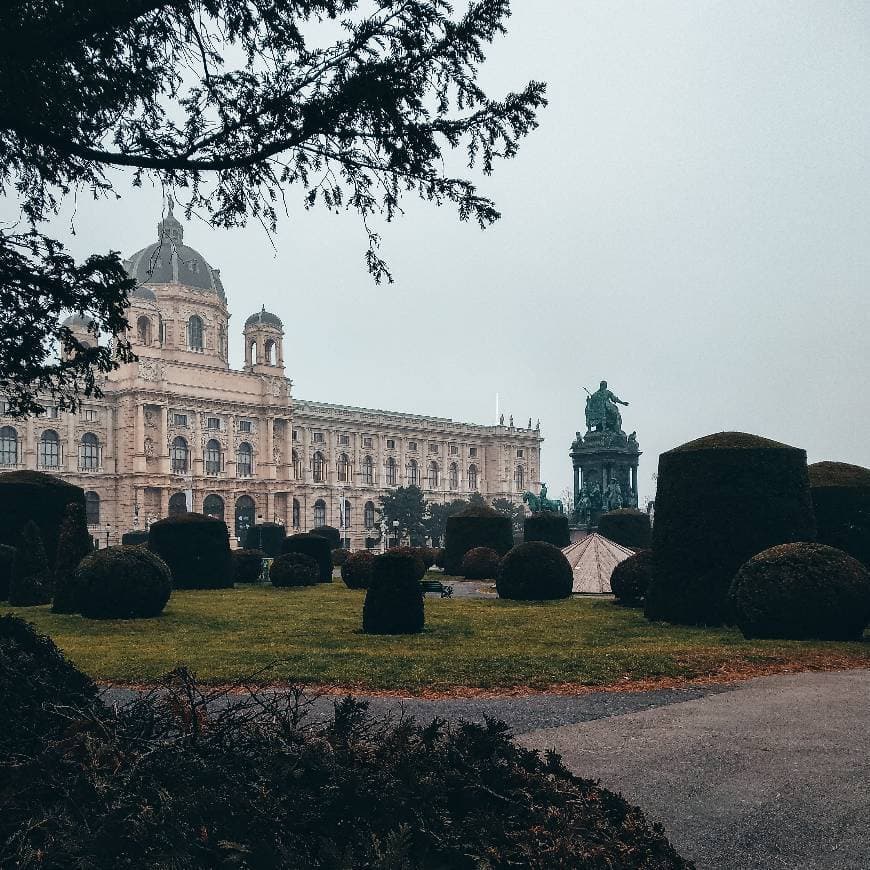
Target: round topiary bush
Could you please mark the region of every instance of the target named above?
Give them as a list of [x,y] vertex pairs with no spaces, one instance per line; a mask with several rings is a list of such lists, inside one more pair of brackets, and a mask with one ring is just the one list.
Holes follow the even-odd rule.
[[341,567],[341,578],[349,589],[367,589],[371,582],[374,554],[367,550],[360,550],[350,554]]
[[40,529],[32,519],[24,525],[20,535],[14,572],[10,580],[9,603],[13,606],[34,606],[50,603],[53,592],[53,573],[50,569]]
[[52,602],[52,611],[58,613],[74,613],[79,611],[78,592],[76,577],[76,570],[81,561],[93,551],[93,540],[87,529],[85,513],[80,504],[72,503],[67,506],[66,515],[61,526],[54,572],[54,590]]
[[499,555],[495,550],[485,547],[478,547],[468,551],[463,558],[461,569],[463,578],[469,580],[495,579],[500,561]]
[[650,548],[651,542],[651,525],[649,515],[642,511],[632,508],[623,508],[605,513],[599,518],[597,528],[598,533],[612,541],[635,551]]
[[290,587],[311,586],[318,583],[320,571],[317,561],[310,556],[299,552],[291,552],[283,554],[275,559],[270,566],[270,580],[273,586],[285,588]]
[[328,540],[330,544],[331,549],[336,549],[342,546],[341,532],[337,528],[327,525],[312,528],[309,534],[318,535]]
[[487,507],[469,507],[460,513],[447,518],[443,562],[443,567],[446,573],[452,575],[460,575],[463,556],[468,550],[478,547],[488,547],[495,550],[501,557],[513,547],[512,517]]
[[262,551],[269,557],[274,558],[281,555],[283,542],[286,536],[284,527],[276,523],[261,523],[250,526],[245,533],[243,544],[244,549],[254,549]]
[[500,563],[496,578],[496,586],[499,597],[507,599],[526,600],[548,600],[565,598],[571,596],[573,585],[573,574],[570,564],[561,549],[549,543],[536,541],[520,544],[507,553]]
[[432,548],[425,546],[420,546],[418,547],[409,547],[408,549],[414,553],[422,562],[426,571],[435,564],[435,554]]
[[331,554],[332,566],[340,568],[345,563],[351,552],[343,548],[338,549],[332,550]]
[[373,558],[371,585],[367,591],[363,608],[363,632],[373,634],[408,634],[421,632],[424,626],[424,605],[422,588],[419,581],[419,559],[411,554],[401,552],[398,548]]
[[192,512],[166,518],[155,523],[150,528],[149,549],[163,559],[170,568],[174,589],[215,589],[232,587],[234,576],[227,525],[221,520]]
[[233,565],[234,583],[248,584],[257,582],[261,577],[263,569],[263,559],[267,557],[264,552],[257,549],[240,548],[232,551],[231,556]]
[[568,547],[570,543],[570,534],[568,516],[547,510],[542,512],[534,513],[524,519],[523,528],[523,538],[525,542],[538,541],[544,541],[560,548]]
[[870,620],[870,573],[862,563],[840,550],[822,544],[801,542],[776,546],[759,553],[741,566],[732,583],[730,597],[737,624],[746,638],[770,638],[840,640],[859,640]]
[[805,451],[746,433],[724,432],[698,439],[660,455],[653,541],[657,569],[644,603],[647,618],[685,624],[720,624],[729,619],[728,590],[735,572],[746,560],[768,547],[787,542],[813,540],[816,534]]
[[123,533],[120,544],[129,546],[142,545],[147,545],[149,540],[149,532],[146,530],[134,530]]
[[331,582],[333,568],[329,541],[324,537],[320,535],[300,533],[290,536],[285,539],[283,546],[283,553],[299,553],[309,556],[314,559],[319,568],[319,582]]
[[76,570],[77,601],[79,610],[84,617],[96,619],[128,619],[156,617],[162,613],[171,595],[172,577],[169,566],[151,551],[138,545],[122,545],[93,551],[81,562]]
[[812,499],[818,530],[818,541],[845,551],[870,567],[870,469],[845,463],[825,461],[812,464],[808,467]]
[[408,556],[413,559],[416,567],[416,578],[418,582],[424,578],[427,569],[424,561],[419,551],[420,548],[404,547],[392,547],[385,552]]
[[16,548],[6,545],[0,544],[0,601],[7,600],[9,596],[10,584],[14,573],[16,561]]
[[638,552],[616,565],[612,573],[610,581],[611,589],[618,602],[626,606],[640,606],[645,596],[651,580],[654,566],[652,550],[646,549]]

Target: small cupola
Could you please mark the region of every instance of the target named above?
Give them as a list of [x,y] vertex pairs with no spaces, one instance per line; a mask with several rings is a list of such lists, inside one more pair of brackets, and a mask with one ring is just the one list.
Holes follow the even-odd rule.
[[266,310],[264,306],[246,320],[244,329],[245,351],[245,370],[276,375],[284,368],[283,353],[283,324],[278,316]]

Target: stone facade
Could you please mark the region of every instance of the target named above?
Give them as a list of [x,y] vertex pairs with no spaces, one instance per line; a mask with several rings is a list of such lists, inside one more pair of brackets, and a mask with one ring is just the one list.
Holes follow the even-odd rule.
[[[505,497],[519,504],[523,490],[540,490],[540,430],[509,425],[481,426],[451,420],[295,399],[284,368],[283,329],[279,317],[264,310],[249,317],[244,328],[245,366],[241,371],[228,367],[229,315],[220,275],[196,251],[183,244],[183,227],[171,214],[158,225],[158,241],[132,256],[126,266],[141,284],[131,297],[129,321],[137,362],[122,365],[102,383],[103,399],[87,401],[79,414],[58,414],[50,405],[41,417],[23,421],[0,417],[0,470],[23,468],[46,470],[82,487],[88,494],[89,524],[100,542],[116,543],[123,532],[140,528],[175,511],[193,510],[223,517],[235,542],[245,525],[258,520],[281,522],[290,531],[303,531],[324,523],[339,527],[352,548],[363,547],[371,532],[379,496],[396,486],[417,483],[428,500],[442,502],[479,492],[488,499]],[[89,340],[87,321],[74,317],[66,321],[82,340]]]

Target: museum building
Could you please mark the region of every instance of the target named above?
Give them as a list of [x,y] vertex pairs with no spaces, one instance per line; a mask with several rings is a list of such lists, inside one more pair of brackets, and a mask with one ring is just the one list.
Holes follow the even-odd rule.
[[[446,419],[296,399],[285,373],[282,320],[264,308],[248,317],[243,328],[244,368],[239,371],[229,367],[229,313],[220,274],[197,251],[183,243],[184,228],[171,211],[157,226],[157,239],[124,263],[139,285],[131,294],[128,320],[137,361],[123,364],[102,381],[103,398],[87,400],[76,415],[48,406],[40,417],[17,420],[5,417],[6,403],[0,404],[0,470],[37,469],[60,476],[85,489],[89,527],[102,546],[168,515],[193,510],[226,520],[234,545],[253,522],[276,521],[291,533],[326,524],[340,528],[347,544],[356,550],[375,537],[378,497],[398,485],[419,485],[428,501],[445,502],[478,492],[489,500],[503,496],[519,504],[523,491],[539,492],[541,428],[467,424]],[[95,342],[87,321],[74,315],[65,322],[81,341]]]

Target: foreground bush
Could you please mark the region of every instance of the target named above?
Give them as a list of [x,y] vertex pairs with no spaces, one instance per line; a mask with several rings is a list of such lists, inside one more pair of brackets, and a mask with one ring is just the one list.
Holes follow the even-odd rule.
[[628,606],[640,606],[644,599],[651,581],[654,566],[652,550],[646,549],[637,552],[620,563],[614,568],[610,581],[611,589],[619,603]]
[[80,564],[75,573],[78,609],[84,617],[98,619],[128,619],[157,617],[162,612],[171,595],[172,581],[170,570],[164,561],[147,549],[137,545],[122,545],[93,551]]
[[6,545],[0,544],[0,601],[8,600],[11,580],[14,573],[16,561],[16,548]]
[[54,572],[54,590],[52,602],[52,611],[58,613],[74,613],[79,611],[79,597],[75,571],[83,559],[93,552],[93,539],[88,531],[84,509],[77,503],[72,503],[67,506],[66,514],[61,526]]
[[432,548],[425,546],[421,546],[419,547],[412,547],[408,548],[422,561],[426,570],[434,566],[436,553]]
[[479,547],[468,551],[463,558],[461,568],[462,576],[468,580],[495,579],[500,561],[499,555],[495,550],[485,547]]
[[95,707],[71,719],[89,723],[70,732],[64,741],[42,750],[28,747],[15,766],[0,760],[0,839],[10,866],[31,866],[37,854],[42,867],[318,868],[441,870],[445,868],[608,868],[612,870],[688,870],[693,866],[678,856],[657,825],[649,825],[640,810],[594,782],[573,776],[553,751],[544,756],[515,744],[506,725],[500,722],[419,725],[412,720],[376,721],[367,714],[366,705],[349,698],[337,703],[326,722],[305,719],[305,700],[292,693],[258,692],[219,707],[204,697],[188,674],[182,671],[170,675],[154,692],[118,710]]
[[9,603],[13,606],[32,606],[50,603],[53,591],[53,579],[41,533],[36,523],[28,520],[21,532],[14,572],[10,580]]
[[121,540],[121,544],[130,546],[141,545],[147,545],[149,538],[149,531],[145,530],[132,530],[122,534]]
[[527,542],[514,547],[501,561],[496,578],[496,590],[501,598],[523,600],[547,600],[565,598],[571,596],[573,585],[573,574],[570,564],[561,549],[545,542]]
[[526,516],[523,523],[523,542],[544,541],[560,548],[568,547],[570,543],[570,534],[568,516],[550,511],[543,511]]
[[455,515],[448,517],[446,525],[443,567],[447,574],[460,575],[462,560],[467,551],[476,547],[488,547],[495,550],[501,557],[513,547],[512,517],[487,507],[476,507],[472,506]]
[[349,589],[367,589],[370,585],[375,555],[367,550],[360,550],[350,554],[341,567],[341,578]]
[[287,537],[283,543],[283,553],[299,553],[310,557],[315,560],[319,568],[319,582],[331,582],[333,568],[332,564],[331,549],[329,542],[325,537],[320,535],[300,533]]
[[385,552],[407,556],[414,560],[416,568],[416,578],[418,582],[422,580],[426,573],[426,564],[420,552],[421,548],[405,547],[391,547]]
[[818,541],[845,551],[870,567],[870,469],[859,466],[836,462],[819,462],[808,466],[813,504],[818,530]]
[[274,560],[270,567],[270,580],[273,586],[285,588],[289,587],[310,586],[318,583],[320,572],[317,562],[310,556],[300,553],[291,552],[283,554]]
[[350,554],[349,550],[342,548],[332,550],[331,555],[332,566],[340,568],[346,561]]
[[374,634],[408,634],[422,631],[424,624],[424,605],[422,588],[420,584],[420,562],[418,558],[397,548],[375,557],[373,561],[371,582],[365,597],[363,612],[363,632]]
[[309,534],[317,535],[326,539],[329,543],[331,549],[338,549],[342,544],[342,539],[340,530],[334,527],[327,525],[312,528]]
[[190,512],[161,520],[151,526],[149,532],[149,549],[166,562],[172,573],[173,587],[181,589],[215,589],[232,587],[234,576],[227,525],[221,520],[196,513]]
[[269,557],[274,558],[281,555],[283,542],[286,536],[284,527],[276,523],[261,523],[250,526],[245,533],[243,544],[244,549],[253,549],[262,551]]
[[651,527],[649,515],[642,511],[631,508],[623,508],[616,510],[610,511],[600,516],[597,527],[598,533],[612,541],[635,551],[649,548],[651,544]]
[[267,557],[263,551],[256,549],[239,548],[231,552],[235,583],[248,584],[258,582],[263,570],[263,559]]
[[870,572],[857,560],[836,548],[814,543],[794,543],[774,547],[757,554],[740,568],[731,586],[730,595],[737,624],[746,638],[772,638],[838,640],[859,640],[870,620]]

